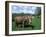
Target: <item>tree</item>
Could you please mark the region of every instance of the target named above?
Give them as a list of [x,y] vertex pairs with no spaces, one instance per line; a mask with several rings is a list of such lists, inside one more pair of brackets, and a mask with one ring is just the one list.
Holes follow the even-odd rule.
[[37,7],[37,9],[35,11],[35,15],[38,15],[38,17],[41,13],[41,7]]

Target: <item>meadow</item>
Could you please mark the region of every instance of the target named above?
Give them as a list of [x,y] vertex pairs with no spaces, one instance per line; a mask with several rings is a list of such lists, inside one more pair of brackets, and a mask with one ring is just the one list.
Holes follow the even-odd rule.
[[[13,21],[12,19],[12,31],[18,31],[27,30],[40,30],[41,28],[41,17],[37,16],[31,16],[33,17],[32,20],[32,25],[35,27],[32,29],[31,27],[27,27],[21,28],[22,27],[18,28],[17,29],[16,24],[14,20],[15,14],[12,16]],[[23,15],[24,15],[24,14],[23,13]],[[21,16],[22,16],[22,15],[21,14]]]

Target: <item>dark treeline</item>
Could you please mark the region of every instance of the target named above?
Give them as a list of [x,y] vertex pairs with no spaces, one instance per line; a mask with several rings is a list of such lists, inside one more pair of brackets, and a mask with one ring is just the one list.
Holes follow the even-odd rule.
[[12,16],[23,16],[27,15],[31,16],[31,14],[28,14],[20,13],[21,14],[17,13],[19,14],[13,13]]

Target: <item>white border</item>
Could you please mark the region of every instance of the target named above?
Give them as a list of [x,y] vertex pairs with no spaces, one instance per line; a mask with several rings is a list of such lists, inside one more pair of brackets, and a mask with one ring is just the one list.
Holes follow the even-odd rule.
[[[9,34],[21,34],[32,33],[38,33],[45,32],[43,31],[44,29],[44,5],[38,4],[28,4],[16,3],[9,3]],[[17,5],[20,6],[18,5],[28,6],[32,6],[41,7],[42,12],[41,10],[42,14],[41,12],[41,19],[42,17],[41,22],[41,30],[33,30],[21,31],[12,31],[12,17],[11,6],[13,5]]]

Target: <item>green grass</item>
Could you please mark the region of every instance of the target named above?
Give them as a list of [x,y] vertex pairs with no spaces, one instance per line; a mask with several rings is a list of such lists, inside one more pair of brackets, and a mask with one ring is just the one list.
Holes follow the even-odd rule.
[[[41,28],[41,17],[38,18],[38,16],[34,16],[34,18],[32,20],[32,24],[34,27],[33,31],[34,30],[40,30]],[[12,22],[12,31],[18,31],[23,30],[32,30],[32,28],[31,27],[25,28],[19,28],[19,30],[18,29],[17,27],[16,29],[16,25],[15,22]]]
[[36,15],[32,20],[32,25],[34,26],[34,30],[38,30],[41,29],[41,19],[39,17],[38,19]]

